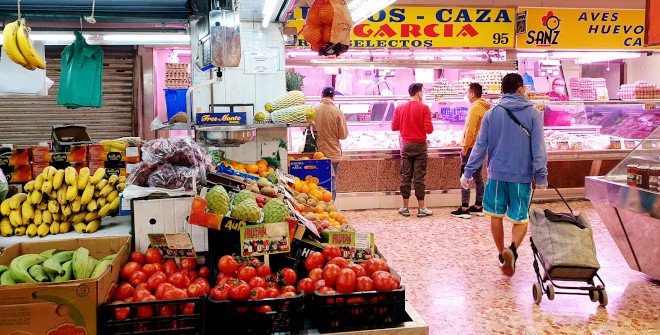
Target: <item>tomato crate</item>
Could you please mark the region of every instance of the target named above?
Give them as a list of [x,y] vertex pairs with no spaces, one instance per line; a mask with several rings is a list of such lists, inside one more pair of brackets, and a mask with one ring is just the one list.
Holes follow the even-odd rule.
[[379,292],[373,291],[342,294],[322,295],[316,291],[313,296],[312,303],[307,313],[311,318],[312,326],[322,332],[334,332],[351,331],[363,329],[373,329],[375,325],[379,328],[396,325],[406,321],[407,315],[405,309],[405,287],[401,286],[398,290]]
[[[114,304],[105,303],[100,306],[98,310],[98,329],[100,335],[158,334],[174,334],[201,335],[205,334],[206,300],[206,296],[201,297],[173,300],[164,300],[141,302]],[[117,320],[114,315],[117,308],[129,308],[128,317],[123,320]],[[138,318],[138,309],[142,309],[143,313],[145,309],[153,311],[153,316],[148,318]],[[195,304],[192,313],[185,313],[183,310],[187,304]],[[168,313],[161,313],[165,308]],[[163,317],[162,314],[168,314]]]
[[288,333],[293,333],[302,330],[304,325],[304,317],[305,297],[303,292],[294,297],[288,298],[271,298],[259,300],[237,301],[219,301],[208,298],[207,305],[207,328],[211,330],[213,326],[222,325],[223,333],[232,335]]

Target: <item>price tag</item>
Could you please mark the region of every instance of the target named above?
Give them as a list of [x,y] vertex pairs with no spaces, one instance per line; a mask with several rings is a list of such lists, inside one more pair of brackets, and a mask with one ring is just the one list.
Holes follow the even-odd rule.
[[374,237],[373,233],[340,232],[336,231],[331,231],[327,233],[328,241],[325,245],[334,245],[339,247],[342,253],[342,257],[357,262],[364,262],[374,257],[375,253]]
[[278,223],[272,223],[244,226],[240,228],[240,233],[241,255],[245,257],[250,256],[257,256],[275,254],[286,253],[290,251],[290,243],[288,222],[280,222]]
[[165,258],[192,258],[196,256],[191,238],[187,233],[165,234],[159,233],[161,234],[148,234],[148,236],[151,246],[158,249]]
[[139,148],[137,147],[127,147],[126,150],[126,157],[138,157],[139,155]]

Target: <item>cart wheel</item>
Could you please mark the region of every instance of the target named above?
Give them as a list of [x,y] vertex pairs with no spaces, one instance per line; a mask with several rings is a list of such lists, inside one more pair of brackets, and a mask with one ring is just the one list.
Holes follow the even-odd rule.
[[533,293],[534,301],[536,304],[540,304],[541,303],[543,294],[541,284],[539,284],[538,282],[533,284]]
[[600,285],[597,287],[601,289],[601,290],[599,293],[598,302],[599,300],[600,306],[605,307],[607,306],[608,302],[608,298],[606,290]]
[[589,296],[592,302],[595,302],[599,300],[599,292],[595,290],[590,290],[589,292]]
[[554,286],[551,284],[550,284],[546,286],[546,293],[549,300],[554,300],[555,296]]

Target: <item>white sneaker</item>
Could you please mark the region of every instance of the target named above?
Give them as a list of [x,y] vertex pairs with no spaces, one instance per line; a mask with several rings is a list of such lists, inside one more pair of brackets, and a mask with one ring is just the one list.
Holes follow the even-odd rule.
[[422,217],[431,216],[433,215],[433,211],[425,207],[423,208],[419,208],[418,210],[417,217]]
[[398,211],[399,214],[405,217],[409,217],[410,216],[410,212],[408,207],[401,207]]

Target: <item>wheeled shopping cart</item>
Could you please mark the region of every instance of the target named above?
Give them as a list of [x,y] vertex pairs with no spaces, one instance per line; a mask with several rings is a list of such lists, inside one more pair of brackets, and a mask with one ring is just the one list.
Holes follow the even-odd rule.
[[[593,302],[598,301],[602,307],[607,305],[608,301],[604,283],[597,273],[600,267],[596,257],[596,253],[592,230],[587,217],[582,213],[576,216],[557,188],[550,186],[558,193],[561,199],[568,208],[571,213],[554,213],[546,209],[537,208],[530,212],[531,247],[535,259],[533,265],[538,279],[533,286],[533,295],[535,303],[540,304],[544,293],[549,300],[553,300],[556,294],[588,295]],[[594,282],[595,278],[599,281],[598,285]],[[585,284],[567,284],[571,282]],[[555,291],[556,287],[562,291]]]

